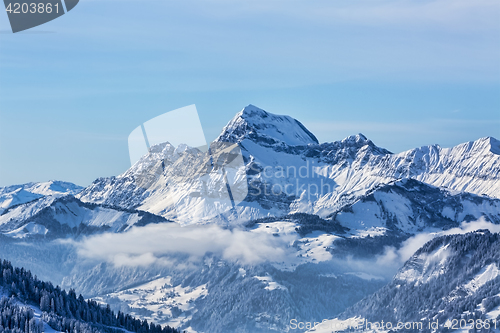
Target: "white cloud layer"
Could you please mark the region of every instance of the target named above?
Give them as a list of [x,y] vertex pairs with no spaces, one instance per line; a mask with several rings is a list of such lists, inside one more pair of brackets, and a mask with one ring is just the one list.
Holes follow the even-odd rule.
[[[70,241],[77,249],[78,254],[82,259],[86,259],[109,262],[118,267],[125,266],[144,266],[157,265],[170,266],[175,262],[176,267],[180,269],[177,254],[189,257],[182,265],[187,266],[202,259],[208,253],[212,253],[226,260],[238,262],[244,264],[258,264],[264,262],[294,262],[297,254],[295,249],[289,246],[297,236],[285,236],[275,237],[267,233],[258,233],[236,229],[231,231],[214,225],[204,226],[198,225],[183,227],[173,223],[151,225],[132,229],[128,232],[120,234],[104,234],[90,237],[78,242]],[[390,279],[415,252],[426,243],[434,238],[445,235],[458,234],[463,234],[481,229],[487,229],[496,233],[500,232],[500,226],[483,220],[472,222],[464,222],[458,227],[444,231],[420,233],[406,240],[399,249],[392,246],[386,247],[384,253],[373,260],[362,260],[350,258],[344,259],[332,258],[332,263],[346,271],[364,272],[371,275],[384,277]]]
[[207,253],[213,253],[227,260],[235,261],[245,264],[253,264],[265,261],[278,262],[283,260],[291,254],[288,250],[288,244],[292,239],[285,237],[274,237],[268,234],[256,233],[236,229],[232,231],[215,226],[194,226],[182,227],[173,223],[167,224],[156,224],[132,229],[128,232],[120,234],[113,234],[109,233],[90,237],[72,244],[76,246],[79,255],[83,258],[109,262],[117,266],[146,266],[154,264],[166,264],[170,263],[164,256],[179,254],[188,255],[191,260],[195,261],[200,259]]
[[363,272],[373,276],[383,277],[387,279],[391,279],[410,257],[427,242],[437,237],[446,235],[459,234],[463,234],[482,229],[487,229],[491,232],[497,233],[500,232],[500,225],[493,224],[484,220],[480,220],[472,222],[464,222],[458,227],[443,231],[433,232],[426,232],[418,234],[404,241],[399,249],[392,246],[387,246],[383,254],[376,256],[375,260],[357,259],[350,257],[346,259],[333,259],[332,262],[341,267],[346,271]]
[[392,247],[387,247],[385,253],[377,258],[377,265],[384,267],[396,269],[400,267],[420,248],[429,241],[440,236],[458,234],[463,234],[482,229],[486,229],[494,233],[500,232],[500,226],[486,221],[482,219],[471,222],[463,222],[459,227],[439,232],[425,233],[418,234],[406,240],[399,249]]

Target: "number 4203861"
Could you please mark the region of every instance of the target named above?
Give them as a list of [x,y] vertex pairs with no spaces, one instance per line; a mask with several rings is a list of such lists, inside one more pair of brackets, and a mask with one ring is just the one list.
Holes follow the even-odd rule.
[[32,14],[37,13],[47,13],[49,14],[53,12],[58,13],[59,9],[59,5],[57,2],[54,6],[52,3],[14,3],[10,3],[6,8],[6,10],[9,14],[32,13]]
[[444,326],[445,327],[452,330],[462,329],[460,330],[467,329],[475,329],[479,330],[484,329],[488,330],[491,328],[497,329],[497,323],[494,319],[490,324],[490,320],[486,320],[476,319],[478,320],[470,319],[469,320],[463,319],[454,319],[450,322],[448,320]]

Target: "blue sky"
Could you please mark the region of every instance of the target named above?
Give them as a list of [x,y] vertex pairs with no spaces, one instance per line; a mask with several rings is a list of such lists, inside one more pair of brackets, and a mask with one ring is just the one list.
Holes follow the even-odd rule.
[[253,104],[274,113],[290,115],[300,120],[322,141],[334,141],[361,132],[380,146],[398,152],[424,145],[437,144],[447,147],[486,136],[500,137],[500,5],[497,0],[382,1],[270,0],[138,1],[82,0],[71,12],[51,22],[21,33],[11,34],[6,13],[0,15],[0,186],[53,179],[64,180],[87,186],[96,177],[116,175],[129,168],[127,137],[139,124],[165,112],[196,103],[207,140],[214,139],[226,123],[245,105]]

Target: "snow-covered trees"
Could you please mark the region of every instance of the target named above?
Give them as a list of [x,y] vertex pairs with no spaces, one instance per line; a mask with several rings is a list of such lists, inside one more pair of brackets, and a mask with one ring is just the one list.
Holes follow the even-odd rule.
[[25,307],[21,307],[16,304],[14,300],[5,297],[0,300],[0,332],[11,333],[39,333],[43,332],[43,326],[39,323],[38,324],[34,317],[34,313],[32,309]]
[[[146,321],[142,321],[122,312],[115,313],[110,309],[109,305],[104,307],[92,300],[85,300],[80,294],[77,298],[75,291],[71,289],[67,292],[58,286],[54,287],[50,282],[43,282],[32,276],[31,272],[20,268],[14,268],[9,261],[0,261],[0,287],[8,291],[10,295],[28,303],[39,306],[43,313],[42,320],[49,323],[51,327],[61,331],[75,333],[90,333],[122,331],[120,327],[133,332],[148,333],[177,333],[178,331],[168,326],[164,327]],[[2,324],[0,332],[25,333],[32,333],[29,328],[37,325],[30,323],[34,316],[31,310],[23,308],[14,311],[15,307],[9,299],[5,298],[0,302],[0,311],[2,311]],[[34,333],[38,333],[38,328],[34,328]],[[19,313],[23,313],[22,319]],[[6,311],[4,320],[4,310]]]
[[[437,320],[443,324],[448,320],[465,320],[468,324],[470,319],[476,322],[488,319],[486,314],[500,305],[500,298],[498,294],[500,290],[500,275],[493,273],[478,280],[487,267],[500,267],[500,233],[491,233],[487,230],[479,230],[462,235],[449,235],[436,238],[430,241],[420,248],[406,263],[391,283],[346,310],[339,318],[343,319],[352,318],[356,316],[364,318],[371,322],[383,320],[387,322],[418,322],[423,318]],[[496,319],[490,319],[490,326],[500,328],[500,316]],[[435,254],[439,251],[446,251],[444,256],[437,260]],[[438,332],[451,331],[447,328],[441,327]],[[480,331],[491,331],[483,327]],[[424,332],[431,331],[428,327]]]

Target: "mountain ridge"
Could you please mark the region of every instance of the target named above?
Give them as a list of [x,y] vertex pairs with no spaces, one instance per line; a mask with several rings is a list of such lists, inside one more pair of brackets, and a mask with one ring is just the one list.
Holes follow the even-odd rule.
[[43,238],[62,238],[70,236],[75,237],[82,235],[107,231],[116,232],[123,232],[134,226],[141,226],[151,223],[171,222],[148,212],[83,202],[71,195],[63,196],[48,196],[39,198],[29,202],[8,208],[0,216],[0,233],[13,238],[24,238],[28,237]]
[[[214,141],[208,153],[184,145],[158,144],[122,175],[98,179],[75,196],[58,194],[46,196],[8,208],[0,217],[0,240],[0,251],[11,260],[69,288],[75,287],[86,296],[110,303],[117,310],[133,313],[142,318],[198,332],[262,332],[291,331],[289,324],[292,318],[318,321],[337,315],[383,286],[422,242],[440,234],[487,227],[496,230],[500,221],[499,155],[495,153],[497,140],[489,137],[447,148],[436,145],[422,147],[396,154],[377,146],[362,133],[331,143],[321,143],[302,125],[291,117],[274,115],[250,105],[230,120],[219,138],[233,143]],[[248,184],[248,195],[241,203],[233,205],[220,194],[236,184],[224,179],[224,164],[240,153],[241,163],[230,178]],[[65,224],[67,232],[55,232],[52,237],[40,235],[41,227],[58,231]],[[227,254],[241,253],[257,256],[258,261],[245,262],[245,256]],[[491,266],[481,276],[492,276],[497,271]],[[475,287],[483,280],[475,278],[466,282]],[[419,259],[411,263],[421,268]],[[83,223],[91,227],[77,229]]]
[[85,188],[68,182],[51,180],[47,182],[31,182],[23,184],[6,186],[7,187],[0,187],[0,214],[9,207],[21,204],[49,195],[62,195],[71,194],[75,195]]
[[[293,213],[308,213],[325,217],[343,208],[337,203],[349,201],[353,202],[379,184],[386,184],[399,179],[414,178],[429,185],[500,198],[500,156],[495,153],[498,140],[488,137],[461,144],[451,148],[442,148],[437,145],[425,146],[395,154],[378,146],[361,134],[350,136],[342,140],[330,143],[320,143],[302,124],[290,117],[274,115],[251,105],[238,113],[225,127],[215,142],[228,141],[237,144],[241,149],[244,164],[239,170],[245,174],[249,192],[245,200],[234,208],[229,201],[223,203],[216,209],[207,197],[197,197],[191,188],[200,187],[200,180],[206,175],[193,173],[179,183],[179,175],[188,170],[199,169],[207,158],[195,148],[175,147],[167,143],[151,147],[150,152],[123,174],[113,178],[100,178],[76,196],[84,201],[145,210],[185,224],[225,221],[236,224],[269,215],[278,216]],[[308,176],[279,173],[279,168],[293,171],[308,169]],[[206,183],[208,194],[226,190],[209,184],[220,184],[220,181]],[[279,189],[278,194],[269,194],[271,189]],[[211,173],[210,178],[216,179],[221,177]],[[271,121],[266,123],[268,117]]]
[[294,118],[287,116],[273,114],[250,104],[236,114],[223,129],[219,136],[213,141],[218,142],[223,142],[240,143],[248,138],[255,141],[259,141],[264,144],[270,145],[280,143],[295,146],[299,145],[318,144],[318,140],[304,125]]

